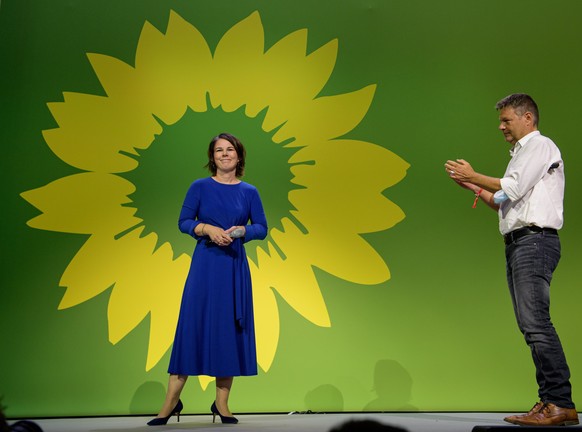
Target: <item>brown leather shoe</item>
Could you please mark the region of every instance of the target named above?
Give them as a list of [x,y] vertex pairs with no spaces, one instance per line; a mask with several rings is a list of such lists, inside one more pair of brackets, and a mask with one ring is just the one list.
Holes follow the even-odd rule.
[[544,403],[540,401],[538,401],[528,412],[524,414],[516,415],[509,416],[504,418],[504,421],[514,424],[518,424],[515,421],[518,419],[523,418],[527,416],[530,416],[538,412],[544,407]]
[[541,409],[537,412],[514,420],[514,424],[526,426],[562,426],[575,425],[579,424],[578,414],[574,408],[562,408],[550,403],[545,403]]

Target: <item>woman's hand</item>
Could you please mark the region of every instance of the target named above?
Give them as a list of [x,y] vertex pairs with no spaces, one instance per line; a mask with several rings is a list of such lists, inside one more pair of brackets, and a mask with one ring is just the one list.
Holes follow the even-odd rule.
[[231,244],[233,240],[228,233],[232,228],[226,231],[216,226],[206,225],[205,229],[205,233],[207,234],[211,241],[215,243],[220,246],[227,246]]
[[231,238],[237,238],[244,237],[246,233],[246,228],[243,226],[232,226],[232,227],[225,231]]

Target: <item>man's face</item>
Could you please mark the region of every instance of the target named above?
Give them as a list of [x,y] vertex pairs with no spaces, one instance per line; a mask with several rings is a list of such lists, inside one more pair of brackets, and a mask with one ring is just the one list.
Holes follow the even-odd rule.
[[499,118],[500,122],[499,128],[503,133],[506,141],[513,145],[520,139],[535,129],[533,126],[533,119],[531,113],[527,112],[521,116],[516,113],[514,107],[506,107],[500,110]]

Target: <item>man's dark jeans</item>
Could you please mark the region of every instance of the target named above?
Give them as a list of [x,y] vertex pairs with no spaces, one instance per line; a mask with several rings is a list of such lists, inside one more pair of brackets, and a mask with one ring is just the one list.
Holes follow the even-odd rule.
[[546,232],[542,232],[519,238],[505,247],[508,284],[518,325],[531,351],[536,370],[536,377],[539,388],[539,397],[542,402],[551,403],[564,408],[574,408],[571,395],[570,373],[560,340],[550,319],[550,283],[561,256],[561,247],[558,235]]

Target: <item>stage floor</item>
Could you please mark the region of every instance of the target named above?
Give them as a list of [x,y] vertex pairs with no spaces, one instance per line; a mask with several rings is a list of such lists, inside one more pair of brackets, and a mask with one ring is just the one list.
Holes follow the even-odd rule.
[[[212,424],[212,417],[208,415],[185,415],[180,417],[180,422],[176,423],[176,417],[172,417],[166,426],[149,427],[145,423],[153,417],[123,417],[76,418],[60,419],[33,419],[45,432],[89,432],[154,431],[158,432],[169,431],[214,431],[225,428],[232,428],[238,432],[272,431],[277,432],[328,432],[333,428],[349,420],[356,419],[372,419],[382,423],[403,428],[411,432],[471,432],[475,426],[481,426],[504,429],[508,427],[515,428],[517,432],[520,427],[503,422],[504,413],[336,413],[332,414],[259,414],[237,415],[240,424],[233,425]],[[568,427],[562,430],[578,430],[578,427]],[[9,420],[10,425],[16,420]]]

